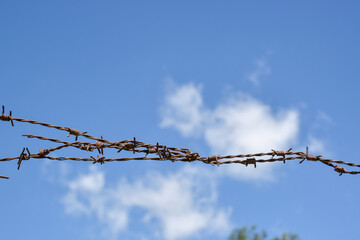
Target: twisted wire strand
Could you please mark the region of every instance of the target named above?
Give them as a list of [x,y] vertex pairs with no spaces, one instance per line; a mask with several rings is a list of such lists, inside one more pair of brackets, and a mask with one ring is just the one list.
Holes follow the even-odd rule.
[[[281,162],[286,163],[286,161],[301,160],[300,163],[304,161],[320,162],[334,169],[339,175],[346,174],[352,174],[350,175],[360,174],[360,171],[349,171],[342,167],[343,165],[355,168],[359,168],[360,164],[338,160],[322,158],[321,155],[317,156],[310,155],[307,147],[306,152],[292,152],[290,148],[288,151],[272,150],[272,152],[229,155],[222,156],[218,155],[203,157],[187,148],[181,148],[171,147],[157,143],[155,144],[150,144],[139,141],[135,138],[132,140],[123,140],[114,142],[101,138],[96,137],[72,128],[53,125],[48,123],[13,117],[11,110],[9,115],[5,115],[3,106],[0,120],[11,122],[12,127],[14,125],[13,121],[38,125],[49,128],[54,128],[59,130],[68,132],[68,137],[71,135],[75,136],[75,142],[64,141],[56,138],[50,138],[42,136],[27,134],[23,134],[24,137],[57,143],[62,145],[55,147],[42,150],[35,154],[31,154],[28,148],[24,148],[19,156],[15,157],[1,158],[0,162],[7,161],[18,160],[18,170],[23,160],[27,161],[31,159],[44,159],[62,161],[68,160],[75,161],[81,161],[104,164],[106,162],[111,162],[116,161],[121,162],[126,161],[151,160],[155,161],[190,162],[196,161],[219,166],[225,164],[242,164],[246,166],[252,165],[256,168],[257,164],[272,162]],[[54,157],[48,155],[65,148],[75,148],[83,151],[92,152],[96,149],[101,156],[96,158],[93,156],[81,158],[79,157]],[[118,150],[118,154],[122,151],[131,152],[134,154],[145,154],[144,156],[113,158],[106,158],[104,155],[104,149],[113,149]],[[92,140],[97,142],[78,141],[79,136]],[[0,175],[0,178],[9,179],[7,176]]]

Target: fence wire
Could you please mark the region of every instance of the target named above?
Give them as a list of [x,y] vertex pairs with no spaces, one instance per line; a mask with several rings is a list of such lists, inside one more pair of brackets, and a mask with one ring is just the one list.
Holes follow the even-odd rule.
[[[54,148],[47,148],[35,153],[31,153],[27,147],[23,147],[19,156],[0,159],[0,162],[16,160],[19,170],[22,162],[32,159],[45,159],[62,161],[66,160],[81,161],[103,164],[106,162],[140,160],[173,161],[192,162],[197,161],[212,165],[235,164],[252,165],[256,168],[257,164],[269,162],[283,162],[297,160],[301,163],[305,161],[320,162],[334,169],[340,176],[343,174],[359,174],[360,171],[353,171],[346,170],[344,166],[348,166],[356,169],[360,167],[360,164],[324,158],[320,155],[315,156],[310,154],[307,146],[305,152],[293,152],[291,148],[286,151],[271,149],[271,152],[249,154],[227,155],[224,156],[216,155],[205,157],[196,152],[192,152],[191,149],[171,147],[157,143],[155,144],[149,144],[136,140],[135,136],[132,140],[124,140],[116,142],[112,142],[101,137],[97,138],[84,132],[68,127],[63,127],[54,125],[47,123],[13,117],[11,110],[7,116],[3,104],[0,120],[10,122],[14,128],[14,122],[20,122],[38,125],[49,128],[54,128],[68,133],[67,137],[74,136],[75,142],[64,141],[59,139],[35,135],[25,134],[23,136],[28,138],[41,140],[61,144]],[[49,156],[54,152],[65,148],[75,148],[82,151],[90,152],[97,151],[97,157],[92,156],[82,158],[76,157],[57,157]],[[115,149],[119,154],[123,151],[130,152],[138,156],[134,157],[107,158],[104,154],[104,149]],[[92,141],[77,141],[80,136],[86,139]],[[0,178],[9,179],[9,177],[0,175]]]

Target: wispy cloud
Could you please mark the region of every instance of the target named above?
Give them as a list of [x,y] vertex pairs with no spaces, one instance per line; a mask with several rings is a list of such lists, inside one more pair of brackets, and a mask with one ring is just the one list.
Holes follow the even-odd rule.
[[271,68],[268,63],[267,59],[264,57],[257,59],[254,62],[254,69],[247,75],[247,79],[253,84],[257,87],[260,83],[260,78],[271,74]]
[[[291,109],[274,112],[271,107],[251,97],[241,94],[221,102],[213,109],[209,109],[204,106],[202,99],[201,87],[189,83],[172,90],[172,95],[165,97],[173,101],[167,101],[162,108],[167,110],[162,112],[162,122],[160,126],[165,127],[171,127],[177,130],[182,134],[186,136],[198,136],[202,137],[211,149],[212,153],[230,154],[245,153],[251,153],[265,151],[272,149],[284,149],[295,142],[299,129],[299,114],[297,110]],[[273,178],[272,171],[273,165],[263,165],[254,170],[235,165],[230,167],[222,167],[222,171],[233,177],[252,180],[256,179],[268,180]],[[173,96],[182,96],[185,91],[187,99],[197,99],[196,104],[196,108],[191,107],[193,105],[191,101],[185,101],[180,98],[173,98]],[[196,129],[196,133],[191,132],[187,129]],[[183,111],[190,106],[192,111]],[[182,113],[180,118],[178,114],[171,113]],[[164,124],[164,122],[171,123],[172,124]],[[186,124],[186,128],[182,127]]]
[[324,154],[326,152],[327,154],[331,154],[331,149],[327,148],[329,138],[328,134],[329,135],[331,127],[335,126],[335,123],[331,116],[326,113],[323,111],[318,111],[310,126],[310,132],[312,132],[308,134],[307,142],[306,146],[307,145],[312,153],[320,154]]
[[[148,173],[144,178],[140,178],[133,182],[128,181],[126,178],[121,179],[115,187],[107,186],[104,173],[94,169],[88,173],[80,176],[70,181],[67,186],[68,191],[63,200],[64,205],[67,213],[80,215],[95,216],[100,222],[107,226],[109,231],[115,236],[127,229],[132,212],[136,207],[145,211],[141,221],[148,224],[155,222],[157,227],[150,235],[160,231],[161,238],[170,240],[183,239],[200,233],[207,234],[226,234],[231,226],[229,222],[230,211],[219,208],[216,203],[217,199],[215,183],[210,177],[208,180],[204,173],[200,174],[196,168],[184,168],[176,173],[161,174],[157,172]],[[202,184],[206,181],[207,184]]]
[[320,139],[313,136],[314,135],[309,135],[308,138],[308,146],[313,153],[315,153],[319,154],[324,152],[325,150],[325,146],[324,141]]

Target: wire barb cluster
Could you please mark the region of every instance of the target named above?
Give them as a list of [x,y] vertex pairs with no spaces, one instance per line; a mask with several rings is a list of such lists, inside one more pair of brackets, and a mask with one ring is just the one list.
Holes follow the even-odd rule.
[[[5,115],[5,108],[3,105],[0,120],[5,121],[10,121],[13,127],[14,121],[40,125],[49,128],[54,128],[68,133],[67,137],[72,135],[75,136],[75,142],[69,142],[58,139],[35,135],[25,134],[22,136],[60,144],[60,145],[54,148],[47,148],[43,150],[40,149],[38,153],[32,154],[28,148],[24,147],[18,157],[1,158],[0,161],[5,161],[18,160],[17,164],[19,170],[23,161],[34,159],[45,159],[62,161],[66,160],[81,161],[103,164],[106,162],[118,161],[143,160],[153,160],[164,161],[169,160],[173,162],[177,161],[188,162],[199,161],[208,164],[219,166],[223,164],[242,164],[246,166],[253,165],[255,169],[258,163],[273,162],[281,162],[285,163],[290,160],[300,160],[300,164],[306,160],[316,162],[320,162],[334,169],[340,176],[343,174],[360,174],[360,171],[348,171],[342,166],[346,165],[355,168],[359,168],[360,164],[351,163],[338,160],[326,159],[319,155],[318,156],[310,155],[308,147],[306,147],[306,153],[302,152],[291,152],[292,148],[285,151],[271,149],[271,152],[250,154],[227,155],[223,156],[217,155],[202,157],[198,152],[192,152],[186,148],[169,147],[158,143],[154,144],[149,144],[139,141],[138,142],[134,136],[133,140],[124,140],[116,142],[112,142],[101,137],[97,138],[79,130],[68,127],[57,126],[47,123],[13,117],[11,110],[9,115]],[[58,157],[48,156],[54,152],[69,147],[88,152],[97,151],[101,156],[91,156],[82,158],[74,157]],[[108,158],[104,157],[104,149],[115,149],[118,153],[125,151],[143,156],[132,157]],[[77,141],[80,136],[96,142],[81,141]],[[0,178],[9,179],[9,177],[0,175]]]

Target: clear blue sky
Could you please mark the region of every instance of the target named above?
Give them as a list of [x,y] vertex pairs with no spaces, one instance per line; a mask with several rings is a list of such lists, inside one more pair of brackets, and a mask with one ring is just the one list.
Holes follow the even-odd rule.
[[[0,6],[0,75],[1,87],[0,102],[17,117],[37,120],[79,129],[114,141],[136,137],[140,141],[190,148],[205,155],[216,153],[243,153],[249,151],[291,146],[302,152],[307,144],[314,152],[330,158],[358,162],[356,151],[359,145],[360,99],[359,91],[360,67],[360,4],[356,1],[226,1],[102,1],[1,1]],[[244,168],[216,168],[201,164],[146,162],[109,163],[99,166],[85,163],[32,160],[23,163],[17,172],[16,161],[1,163],[0,174],[11,176],[10,180],[0,180],[0,239],[226,239],[233,228],[256,224],[261,229],[265,229],[273,236],[285,231],[297,233],[303,240],[330,239],[356,239],[360,234],[358,224],[360,193],[356,190],[360,177],[348,175],[339,177],[331,168],[312,162],[281,164],[256,169]],[[0,158],[19,155],[24,146],[34,152],[54,145],[25,138],[21,134],[35,134],[66,139],[66,134],[50,129],[18,123],[13,128],[6,122],[0,122]],[[73,151],[56,152],[60,156],[78,155],[88,157],[88,153]],[[106,150],[108,158],[116,154]]]

